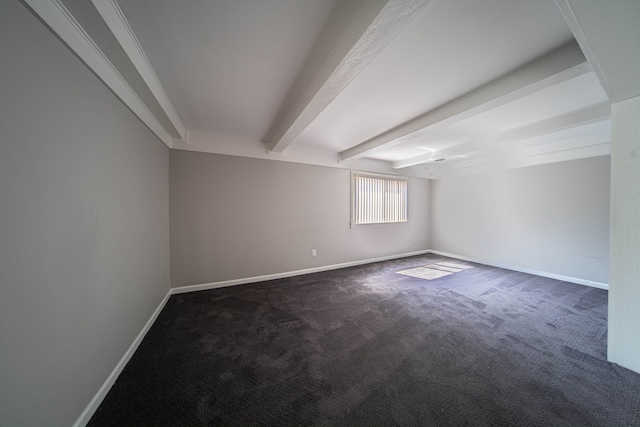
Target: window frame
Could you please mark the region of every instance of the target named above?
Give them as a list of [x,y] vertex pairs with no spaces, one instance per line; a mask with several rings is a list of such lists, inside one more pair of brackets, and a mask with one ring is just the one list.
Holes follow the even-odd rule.
[[[350,178],[351,182],[350,220],[350,224],[351,228],[374,226],[386,226],[404,224],[409,223],[409,182],[408,178],[400,176],[358,171],[351,170]],[[371,178],[381,180],[405,183],[406,187],[404,197],[404,205],[403,209],[404,213],[404,220],[398,221],[372,222],[358,222],[357,214],[358,210],[358,191],[356,187],[356,183],[357,177]]]

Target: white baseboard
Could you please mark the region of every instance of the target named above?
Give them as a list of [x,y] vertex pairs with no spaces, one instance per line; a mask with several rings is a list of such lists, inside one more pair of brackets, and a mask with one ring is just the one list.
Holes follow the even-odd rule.
[[84,427],[89,421],[108,393],[122,371],[135,352],[168,301],[171,295],[238,285],[296,276],[299,275],[331,270],[377,262],[406,257],[424,254],[428,253],[428,250],[414,252],[357,261],[288,272],[246,278],[212,283],[174,288],[169,289],[167,293],[147,322],[134,341],[95,395],[73,425],[73,427]]
[[402,258],[430,253],[443,256],[511,270],[540,276],[597,288],[608,290],[609,286],[608,284],[531,269],[524,268],[455,254],[430,249],[420,251],[376,258],[362,260],[312,268],[287,272],[238,279],[172,288],[170,289],[171,294],[178,294],[233,286],[252,283],[255,283],[313,273],[338,269],[388,260]]
[[501,268],[535,275],[559,280],[572,283],[608,290],[609,288],[609,284],[598,282],[552,273],[531,269],[499,263],[489,261],[445,252],[434,250],[430,250],[427,252],[434,254],[467,261]]
[[220,288],[239,285],[243,284],[254,283],[307,274],[332,270],[361,265],[395,259],[425,254],[431,252],[428,250],[424,250],[414,252],[349,262],[287,272],[231,280],[172,288],[170,293],[178,294]]
[[151,316],[135,339],[96,394],[73,425],[73,427],[84,427],[89,421],[108,393],[122,371],[137,349],[151,327],[168,301],[171,295],[171,288]]
[[529,269],[453,254],[435,250],[424,250],[414,252],[356,261],[287,272],[203,284],[172,288],[167,293],[127,351],[72,427],[83,427],[87,424],[138,347],[168,301],[171,295],[226,287],[259,282],[349,267],[425,254],[429,253],[467,261],[550,278],[593,287],[608,290],[608,284],[597,282]]

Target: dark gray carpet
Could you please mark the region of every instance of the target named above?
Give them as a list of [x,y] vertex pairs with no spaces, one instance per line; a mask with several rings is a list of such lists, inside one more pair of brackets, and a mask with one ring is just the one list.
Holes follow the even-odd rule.
[[[91,420],[89,426],[339,425],[350,426],[483,426],[639,426],[640,375],[606,362],[607,291],[535,276],[428,255],[345,269],[229,288],[173,296]],[[431,282],[398,274],[394,272],[441,261],[461,263],[476,267]]]

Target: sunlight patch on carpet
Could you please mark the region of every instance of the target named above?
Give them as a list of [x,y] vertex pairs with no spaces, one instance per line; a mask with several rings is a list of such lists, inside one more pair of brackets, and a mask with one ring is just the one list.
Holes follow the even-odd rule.
[[432,280],[447,276],[473,267],[466,265],[448,262],[441,262],[439,263],[431,264],[397,272],[399,274],[427,280]]

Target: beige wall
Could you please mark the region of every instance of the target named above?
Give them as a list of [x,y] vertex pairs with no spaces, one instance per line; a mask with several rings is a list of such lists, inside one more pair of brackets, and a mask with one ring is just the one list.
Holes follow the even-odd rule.
[[169,289],[168,150],[99,80],[17,1],[1,1],[0,10],[0,234],[0,426],[61,426],[73,424],[119,361]]
[[[409,223],[403,224],[350,228],[350,174],[348,170],[275,161],[181,151],[170,153],[171,258],[172,285],[176,287],[267,275],[418,251],[428,249],[428,198],[430,181],[423,179],[409,179]],[[311,257],[312,248],[317,250],[317,257]]]
[[432,249],[495,263],[608,284],[609,240],[609,202],[610,156],[594,158],[441,179],[432,183],[431,215]]

